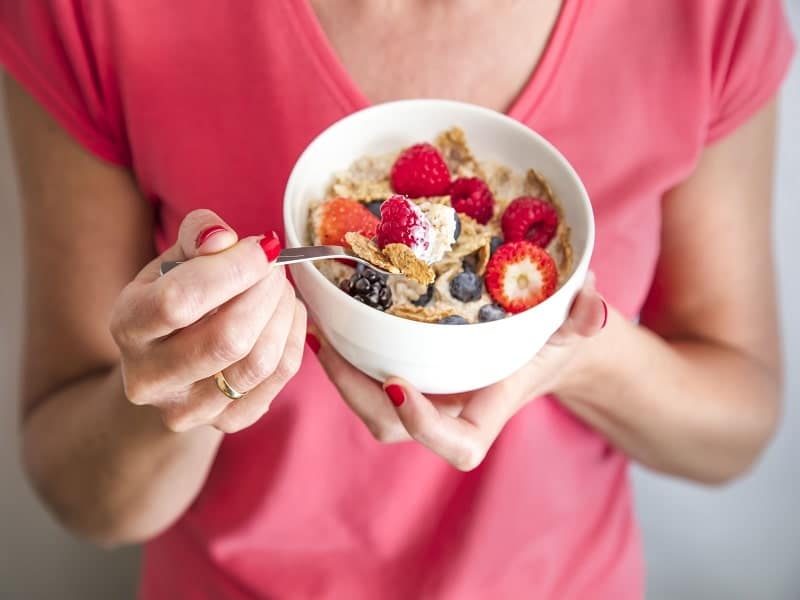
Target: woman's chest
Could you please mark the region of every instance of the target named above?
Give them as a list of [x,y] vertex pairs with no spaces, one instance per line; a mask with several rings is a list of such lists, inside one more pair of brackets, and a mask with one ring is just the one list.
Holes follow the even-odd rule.
[[[145,49],[139,37],[119,40],[128,49],[119,68],[126,74],[122,100],[137,179],[147,195],[156,200],[159,212],[158,246],[162,248],[174,240],[182,216],[199,206],[214,210],[244,236],[282,228],[282,201],[285,184],[294,162],[308,143],[326,127],[355,110],[368,106],[370,100],[354,86],[354,76],[332,52],[308,4],[276,1],[273,11],[253,20],[256,3],[238,3],[176,30],[155,23]],[[657,255],[661,194],[683,176],[694,157],[694,146],[689,137],[675,135],[675,112],[666,102],[647,102],[635,87],[611,104],[595,83],[600,80],[612,90],[621,78],[636,77],[635,67],[624,54],[615,61],[575,34],[588,20],[567,0],[554,33],[557,43],[546,51],[536,73],[509,114],[544,135],[565,154],[585,182],[593,202],[598,228],[594,267],[603,292],[624,312],[635,313],[646,293]],[[438,87],[430,74],[442,72],[439,64],[421,70],[420,79],[404,88],[411,95],[455,95],[458,99],[476,101],[473,94],[457,94],[447,80]],[[358,78],[378,91],[395,78],[411,77],[410,70],[376,62],[374,77],[367,72]],[[669,110],[673,120],[661,127],[660,113]],[[378,40],[356,46],[367,53]],[[396,98],[397,86],[385,92]],[[669,97],[658,89],[657,99]]]
[[373,103],[413,97],[436,97],[462,100],[502,111],[510,106],[531,78],[545,50],[560,13],[562,0],[477,2],[390,2],[383,0],[368,3],[349,0],[310,0],[314,15],[325,43],[329,45],[355,86]]

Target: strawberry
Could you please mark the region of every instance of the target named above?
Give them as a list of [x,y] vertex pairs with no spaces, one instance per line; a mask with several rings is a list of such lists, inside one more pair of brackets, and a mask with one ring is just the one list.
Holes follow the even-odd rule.
[[357,232],[369,238],[374,237],[379,220],[366,207],[356,200],[338,197],[330,200],[323,204],[321,216],[318,227],[318,232],[321,245],[332,245],[350,247],[344,240],[344,235],[349,232]]
[[492,218],[494,205],[494,198],[487,184],[481,178],[457,178],[450,186],[449,193],[451,197],[451,205],[457,212],[465,214],[471,217],[481,224],[485,224]]
[[544,248],[549,244],[555,234],[558,224],[558,213],[553,205],[541,199],[526,196],[517,198],[510,203],[503,214],[501,224],[506,242],[512,242],[527,239],[536,245]]
[[407,198],[394,194],[381,205],[381,219],[376,230],[376,244],[383,249],[387,244],[397,243],[404,244],[413,250],[418,255],[425,252],[428,248],[430,243],[430,224],[417,206]]
[[392,167],[390,177],[392,189],[397,193],[414,198],[446,195],[450,184],[450,172],[442,156],[435,147],[427,143],[420,143],[403,150]]
[[509,313],[518,313],[537,305],[553,294],[556,288],[558,277],[557,269],[553,258],[543,249],[526,240],[502,244],[488,262],[485,277],[485,285],[491,297]]

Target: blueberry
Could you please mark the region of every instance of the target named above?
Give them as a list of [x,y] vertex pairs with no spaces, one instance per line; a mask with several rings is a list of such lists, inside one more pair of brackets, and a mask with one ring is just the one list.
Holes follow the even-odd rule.
[[473,272],[467,271],[462,271],[451,280],[450,285],[450,292],[453,297],[464,302],[469,302],[479,299],[482,293],[483,282],[482,278]]
[[424,294],[420,295],[418,299],[411,302],[416,306],[421,307],[427,306],[431,300],[433,296],[434,290],[433,284],[430,284]]
[[498,247],[503,244],[503,239],[498,236],[492,236],[490,243],[490,256],[494,254]]
[[458,240],[460,236],[461,232],[461,222],[457,212],[454,212],[455,221],[454,240]]
[[439,320],[438,323],[443,324],[454,324],[459,325],[464,324],[468,324],[468,321],[463,317],[459,315],[450,315]]
[[378,218],[380,219],[381,215],[380,208],[384,201],[385,200],[374,200],[366,204],[366,208]]
[[486,304],[479,309],[478,318],[479,322],[486,322],[493,321],[505,318],[507,314],[503,308],[496,304]]

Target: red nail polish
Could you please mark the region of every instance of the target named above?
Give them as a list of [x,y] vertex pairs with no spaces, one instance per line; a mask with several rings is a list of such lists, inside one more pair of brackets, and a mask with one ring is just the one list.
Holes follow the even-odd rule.
[[274,231],[265,236],[259,243],[266,256],[266,257],[269,262],[273,262],[278,256],[280,252],[280,242],[276,233]]
[[605,301],[606,300],[601,300],[603,306],[604,312],[603,323],[602,321],[601,329],[602,329],[606,326],[608,315],[608,307]]
[[198,235],[195,241],[196,248],[200,248],[209,238],[218,233],[223,232],[228,230],[226,228],[219,225],[215,225],[207,228],[201,231]]
[[405,399],[405,394],[403,388],[399,385],[395,384],[391,384],[385,388],[385,392],[393,404],[397,407],[401,406]]
[[306,338],[306,343],[312,351],[316,354],[320,351],[320,343],[316,336],[310,333],[307,333]]

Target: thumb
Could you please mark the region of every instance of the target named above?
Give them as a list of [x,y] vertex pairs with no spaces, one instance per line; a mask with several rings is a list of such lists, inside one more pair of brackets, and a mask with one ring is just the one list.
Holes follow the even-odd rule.
[[179,229],[178,240],[176,244],[182,257],[176,260],[185,260],[198,256],[212,254],[223,251],[232,246],[239,240],[235,231],[214,212],[206,209],[198,209],[187,214],[182,221]]
[[597,334],[605,327],[608,316],[608,306],[604,298],[596,289],[594,274],[590,272],[586,282],[574,300],[567,319],[560,329],[550,338],[549,343],[556,345],[562,345],[568,343],[578,337],[591,337]]
[[162,273],[164,264],[178,261],[185,261],[193,257],[220,252],[234,245],[238,240],[238,234],[212,211],[205,209],[198,209],[187,214],[181,223],[177,241],[170,247],[144,267],[134,279],[138,282],[148,284],[158,279]]

